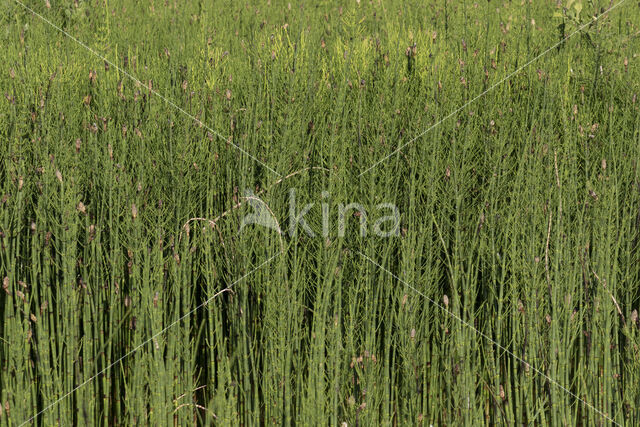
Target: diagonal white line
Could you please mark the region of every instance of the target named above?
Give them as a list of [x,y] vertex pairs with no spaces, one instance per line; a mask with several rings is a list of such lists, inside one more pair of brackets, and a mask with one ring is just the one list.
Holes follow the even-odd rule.
[[[245,155],[263,166],[277,177],[281,177],[281,175],[263,162],[239,146],[235,144],[210,127],[163,95],[152,89],[149,89],[151,93],[161,99],[166,103],[185,115],[210,132],[231,145]],[[13,0],[18,4],[43,21],[75,42],[97,57],[101,59],[138,84],[145,86],[141,81],[112,62],[97,52],[87,45],[56,25],[46,18],[18,0]]]
[[477,329],[472,325],[447,309],[439,303],[426,295],[388,270],[360,251],[356,251],[363,257],[376,266],[403,284],[408,287],[444,312],[475,332],[477,334],[491,343],[501,350],[507,353],[515,359],[529,367],[537,374],[545,378],[552,384],[581,402],[582,404],[591,409],[613,424],[620,426],[617,422],[612,419],[606,414],[587,402],[547,375],[538,369],[534,367],[528,362],[515,354],[487,335]]
[[434,124],[429,127],[419,134],[407,142],[401,145],[391,153],[381,159],[359,174],[358,177],[363,175],[396,154],[409,145],[445,121],[454,116],[500,85],[514,76],[551,51],[588,26],[592,24],[625,2],[627,0],[621,0],[598,16],[594,18],[590,21],[580,26],[573,32],[520,67],[499,81],[495,83],[490,87],[460,107],[456,109]]
[[271,257],[224,289],[218,292],[207,300],[191,310],[163,329],[149,338],[105,368],[100,371],[93,376],[82,383],[31,417],[20,424],[22,426],[33,421],[39,416],[68,397],[76,391],[94,380],[120,362],[131,355],[144,346],[149,343],[186,318],[201,308],[207,305],[218,296],[229,290],[235,285],[246,278],[271,261],[282,254],[282,252],[278,252],[277,254]]

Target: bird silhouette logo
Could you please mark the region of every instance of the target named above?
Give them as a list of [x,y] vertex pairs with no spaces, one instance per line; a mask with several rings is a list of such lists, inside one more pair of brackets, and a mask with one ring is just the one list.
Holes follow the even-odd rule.
[[241,219],[240,232],[246,227],[250,225],[258,225],[272,229],[281,234],[281,230],[273,214],[266,203],[255,194],[252,190],[249,189],[244,191],[244,199],[246,199],[248,205],[252,208],[253,212],[246,215]]

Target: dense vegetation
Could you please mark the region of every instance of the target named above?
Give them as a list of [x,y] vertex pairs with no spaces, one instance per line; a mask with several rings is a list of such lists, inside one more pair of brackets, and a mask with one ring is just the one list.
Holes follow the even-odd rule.
[[[0,147],[0,425],[246,424],[451,425],[467,424],[636,425],[640,422],[640,98],[640,9],[636,1],[464,1],[440,0],[284,1],[68,0],[43,2],[7,0],[1,3]],[[400,234],[386,238],[358,232],[361,218],[349,218],[345,237],[338,234],[339,204],[359,203],[367,209],[371,231],[379,203],[395,203],[401,213]],[[312,229],[321,230],[324,203],[330,216],[328,236],[289,233],[290,189],[295,189],[297,206],[316,203],[305,218]],[[239,227],[250,208],[246,190],[259,195],[282,226],[282,234],[260,226]]]

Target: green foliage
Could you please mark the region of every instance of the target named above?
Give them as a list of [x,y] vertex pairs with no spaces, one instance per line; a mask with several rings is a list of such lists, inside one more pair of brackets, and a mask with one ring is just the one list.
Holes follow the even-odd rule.
[[[587,9],[583,11],[583,2],[578,0],[567,0],[566,4],[562,7],[561,11],[554,11],[553,18],[557,21],[559,21],[558,28],[560,35],[560,39],[563,40],[570,35],[579,32],[581,37],[587,41],[592,47],[598,44],[598,47],[604,47],[608,51],[612,50],[614,38],[601,35],[598,29],[598,22],[600,18],[597,7],[593,0],[587,0]],[[600,14],[604,13],[605,9],[600,9]],[[603,21],[608,18],[605,14]]]
[[[545,2],[483,2],[366,1],[342,3],[145,1],[69,2],[35,4],[36,11],[117,65],[112,67],[14,3],[0,5],[3,44],[0,87],[0,426],[19,425],[44,409],[35,425],[250,425],[254,424],[407,425],[606,425],[608,417],[623,425],[635,425],[640,416],[640,221],[640,134],[637,5],[624,5],[592,24],[596,4],[568,1],[556,21]],[[240,203],[246,189],[259,193],[286,230],[290,188],[296,188],[298,206],[316,203],[306,219],[317,229],[322,226],[322,202],[329,206],[329,238],[281,235],[257,226],[238,230],[248,207]],[[394,203],[401,212],[401,235],[390,239],[358,235],[358,218],[349,218],[347,235],[337,237],[338,205],[359,202],[373,215],[377,203]],[[546,54],[519,73],[512,72],[557,42],[555,27],[561,21],[563,36],[584,26],[582,41]],[[371,165],[405,145],[404,149],[362,175]],[[238,147],[276,170],[279,176],[241,152]]]

